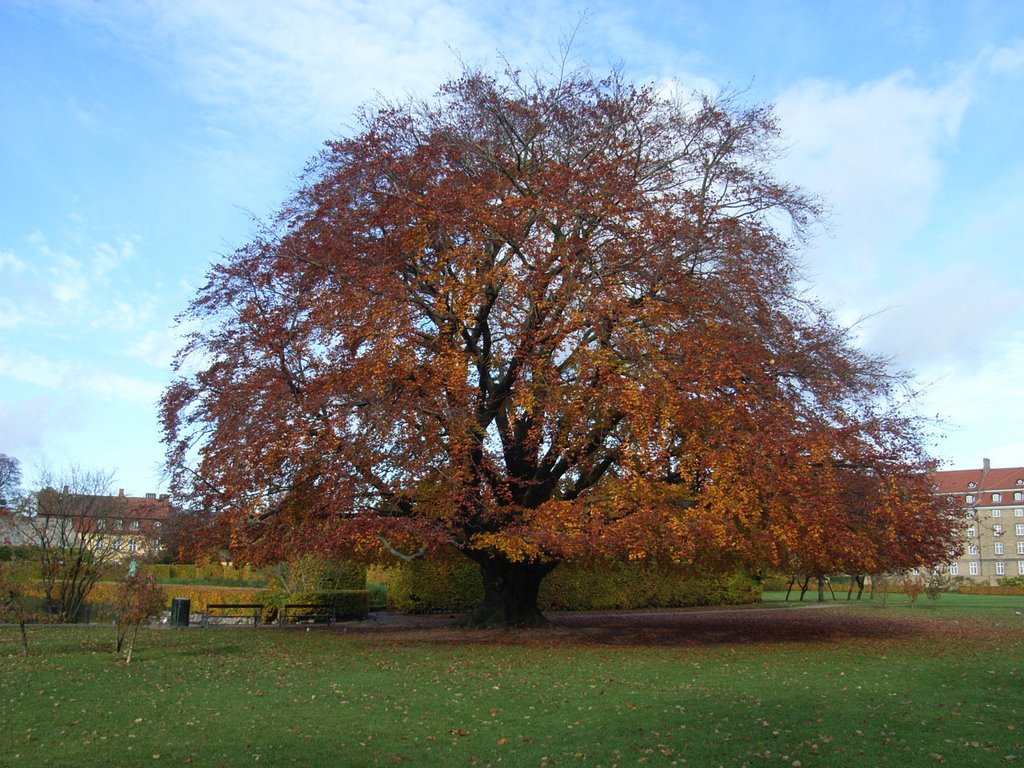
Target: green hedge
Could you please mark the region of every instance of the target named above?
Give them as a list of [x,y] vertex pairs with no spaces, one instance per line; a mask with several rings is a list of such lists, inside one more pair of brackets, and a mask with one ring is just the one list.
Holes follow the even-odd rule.
[[545,610],[627,610],[654,608],[746,604],[761,601],[761,589],[751,577],[740,573],[719,576],[695,575],[673,566],[647,561],[605,562],[594,564],[562,564],[542,582],[539,598],[540,607]]
[[367,571],[367,581],[371,584],[384,584],[387,588],[387,608],[402,613],[428,613],[441,612],[456,613],[468,611],[483,599],[483,588],[479,568],[466,560],[445,559],[419,560],[387,566],[370,566]]
[[[269,594],[266,589],[250,587],[230,587],[179,585],[169,585],[163,589],[167,596],[166,609],[170,609],[172,598],[182,598],[191,600],[190,608],[191,612],[203,612],[208,604],[228,604],[267,603]],[[98,582],[88,597],[88,602],[113,603],[118,582]]]
[[[644,562],[607,562],[584,564],[562,564],[543,580],[538,601],[542,610],[608,610],[754,603],[761,599],[761,589],[753,579],[741,573],[717,577],[691,575],[670,566]],[[367,573],[368,582],[387,585],[387,607],[401,613],[464,612],[477,605],[483,596],[480,572],[475,564],[457,559],[417,560],[390,566],[371,566]]]
[[159,582],[172,581],[176,582],[187,581],[220,582],[267,582],[266,574],[259,570],[246,566],[239,568],[229,565],[215,563],[198,565],[194,564],[174,564],[153,564],[143,565],[140,570],[144,574],[151,575]]
[[998,586],[976,585],[965,585],[960,586],[957,590],[960,594],[977,595],[996,595],[1019,596],[1024,596],[1024,586]]

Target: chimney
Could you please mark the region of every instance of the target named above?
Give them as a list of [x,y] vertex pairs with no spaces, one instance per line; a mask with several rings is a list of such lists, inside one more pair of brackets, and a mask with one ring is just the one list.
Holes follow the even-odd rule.
[[122,487],[119,491],[118,495],[119,497],[123,497],[125,496],[125,492],[123,488]]
[[983,471],[987,472],[991,469],[990,463],[990,459],[986,458],[984,458],[982,467]]
[[148,500],[156,500],[157,498],[157,494],[155,493],[146,493],[145,498]]

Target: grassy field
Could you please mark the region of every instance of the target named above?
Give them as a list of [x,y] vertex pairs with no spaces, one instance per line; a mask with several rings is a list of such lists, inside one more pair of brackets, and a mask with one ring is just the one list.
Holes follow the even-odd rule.
[[613,638],[576,629],[518,632],[439,630],[368,632],[227,629],[147,630],[129,666],[113,654],[112,628],[40,627],[29,629],[33,655],[23,658],[16,628],[0,628],[0,766],[271,765],[363,766],[412,765],[606,766],[659,765],[718,766],[999,766],[1024,761],[1024,622],[1016,613],[1024,599],[950,596],[907,609],[905,598],[892,594],[887,601],[848,606],[750,611],[749,622],[765,629],[794,615],[818,630],[812,639],[769,640],[716,638],[716,614],[700,613],[705,639],[649,642],[622,627]]
[[[944,593],[937,599],[933,600],[924,595],[920,595],[912,607],[906,596],[899,593],[871,596],[865,592],[860,601],[856,601],[856,592],[848,602],[845,586],[842,590],[836,588],[834,602],[831,594],[826,590],[826,603],[838,602],[852,607],[870,611],[885,610],[900,615],[915,615],[922,613],[931,618],[957,618],[970,616],[998,620],[1002,617],[1008,618],[1024,612],[1024,597],[993,595],[970,595],[955,593]],[[795,589],[786,602],[786,591],[764,592],[763,601],[768,604],[783,603],[799,606],[799,592]],[[817,603],[817,590],[805,594],[804,604]]]

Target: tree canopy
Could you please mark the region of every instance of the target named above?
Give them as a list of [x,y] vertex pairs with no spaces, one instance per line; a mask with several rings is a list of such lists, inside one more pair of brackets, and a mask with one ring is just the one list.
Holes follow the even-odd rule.
[[931,493],[921,427],[904,406],[906,378],[854,345],[849,333],[803,292],[799,256],[807,228],[820,217],[816,201],[772,175],[779,133],[770,108],[745,106],[731,96],[680,98],[612,76],[570,75],[557,80],[467,71],[429,100],[366,108],[354,136],[329,142],[308,169],[300,189],[256,238],[216,265],[184,316],[197,327],[177,362],[180,375],[162,397],[163,424],[177,494],[205,511],[239,558],[278,559],[289,552],[410,553],[450,546],[481,564],[487,595],[481,621],[532,622],[539,579],[562,559],[594,557],[659,557],[716,567],[730,565],[871,572],[942,562],[956,545],[951,516]]

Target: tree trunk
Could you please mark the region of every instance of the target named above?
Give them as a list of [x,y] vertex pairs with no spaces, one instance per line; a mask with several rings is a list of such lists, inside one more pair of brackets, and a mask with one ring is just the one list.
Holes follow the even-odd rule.
[[134,626],[132,635],[127,648],[125,663],[126,665],[130,664],[132,657],[133,650],[135,642],[137,635],[138,628],[138,624],[134,625]]
[[470,557],[479,564],[484,585],[484,599],[466,618],[467,625],[477,627],[533,627],[546,625],[547,621],[538,608],[537,599],[542,579],[557,566],[557,562],[526,561],[522,562],[511,562],[505,557],[488,553],[471,553]]

